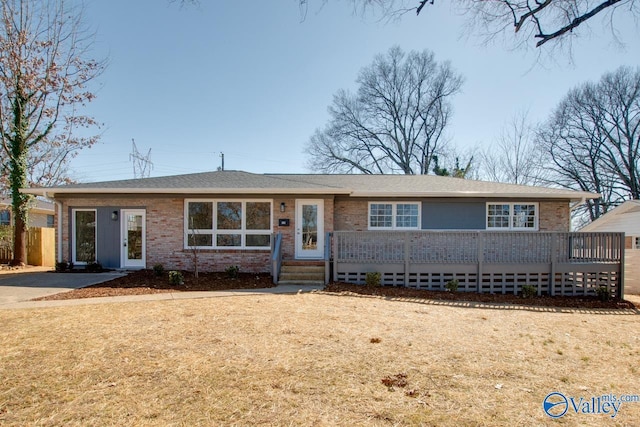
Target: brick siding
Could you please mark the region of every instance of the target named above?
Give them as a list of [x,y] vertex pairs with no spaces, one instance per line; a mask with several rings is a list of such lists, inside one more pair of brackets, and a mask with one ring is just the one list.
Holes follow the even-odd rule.
[[[70,218],[68,214],[70,208],[120,207],[134,209],[146,209],[146,263],[147,269],[160,262],[167,269],[180,269],[189,270],[193,268],[194,255],[192,251],[184,248],[184,232],[183,228],[184,204],[184,197],[139,197],[132,196],[112,198],[105,197],[85,198],[62,198],[64,216],[62,220],[62,259],[69,260],[71,256],[70,243]],[[349,199],[344,197],[322,196],[307,196],[308,199],[320,199],[324,201],[324,231],[366,231],[368,223],[368,201],[364,199]],[[241,250],[201,249],[197,251],[199,271],[222,271],[229,266],[238,265],[243,272],[270,272],[270,250]],[[295,233],[296,227],[295,204],[297,195],[268,197],[273,201],[273,232],[283,234],[283,259],[295,259]],[[570,219],[568,202],[549,201],[540,203],[540,231],[568,231]],[[279,219],[289,219],[289,226],[279,226]],[[285,203],[285,212],[280,211],[280,203]],[[206,196],[212,199],[216,196]]]

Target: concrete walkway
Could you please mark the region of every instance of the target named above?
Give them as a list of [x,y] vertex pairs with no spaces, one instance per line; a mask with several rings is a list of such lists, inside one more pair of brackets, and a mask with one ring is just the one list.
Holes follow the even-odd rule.
[[295,285],[281,285],[273,288],[194,292],[172,292],[153,294],[124,296],[88,298],[68,300],[30,301],[31,299],[63,292],[104,282],[127,274],[122,272],[93,273],[52,273],[43,271],[25,270],[18,272],[3,272],[0,276],[0,309],[11,309],[74,306],[108,303],[173,300],[234,296],[245,295],[278,294],[294,294],[300,292],[309,292],[323,288],[323,286]]
[[0,275],[0,308],[13,304],[27,301],[31,299],[54,294],[88,286],[107,281],[127,274],[122,272],[90,273],[55,273],[49,272],[45,269],[28,268],[30,269],[11,271],[3,271]]
[[152,294],[108,297],[87,298],[68,300],[32,301],[25,301],[6,303],[0,303],[0,310],[5,309],[19,309],[72,306],[112,303],[137,302],[148,301],[177,300],[226,297],[235,296],[282,294],[295,294],[305,292],[310,292],[321,290],[323,286],[302,285],[298,286],[294,285],[281,285],[272,288],[254,289],[245,289],[221,291],[181,292],[172,292]]

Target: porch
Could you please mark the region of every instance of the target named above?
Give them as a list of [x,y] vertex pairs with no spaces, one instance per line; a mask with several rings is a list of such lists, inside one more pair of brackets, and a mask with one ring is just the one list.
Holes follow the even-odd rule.
[[336,231],[327,235],[327,248],[325,259],[328,265],[327,274],[332,280],[363,284],[368,272],[381,272],[381,284],[387,286],[405,286],[419,289],[444,290],[447,282],[457,279],[459,292],[519,293],[524,285],[535,285],[538,294],[561,295],[594,295],[599,287],[605,286],[614,297],[623,298],[624,268],[624,233],[510,232],[464,231],[418,231],[396,232],[392,231],[360,232]]

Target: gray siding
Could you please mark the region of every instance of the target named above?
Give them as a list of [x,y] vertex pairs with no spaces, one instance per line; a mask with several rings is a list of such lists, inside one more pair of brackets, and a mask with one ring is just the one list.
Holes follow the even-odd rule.
[[440,202],[428,201],[422,202],[422,230],[484,230],[486,227],[486,206],[485,202],[475,201],[444,201]]
[[111,220],[111,213],[115,210],[120,211],[119,207],[98,207],[97,212],[97,261],[101,263],[104,268],[120,268],[120,218],[116,221]]
[[[75,209],[96,209],[97,232],[96,237],[96,261],[100,263],[106,268],[121,268],[121,256],[120,247],[121,243],[120,228],[120,210],[124,208],[111,206],[103,207],[96,207],[86,206],[84,207],[74,207],[68,209],[69,221],[69,236],[73,236],[72,225],[72,211]],[[116,222],[110,218],[113,211],[118,211],[119,218]],[[72,257],[72,243],[69,246],[69,252],[66,259],[71,261]]]

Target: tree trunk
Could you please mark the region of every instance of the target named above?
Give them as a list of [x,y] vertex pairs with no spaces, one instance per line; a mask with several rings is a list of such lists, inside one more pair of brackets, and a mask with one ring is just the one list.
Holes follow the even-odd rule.
[[12,266],[22,266],[26,265],[27,261],[27,251],[26,247],[27,241],[27,227],[20,215],[14,215],[15,220],[14,227],[14,243],[13,258],[10,264]]

